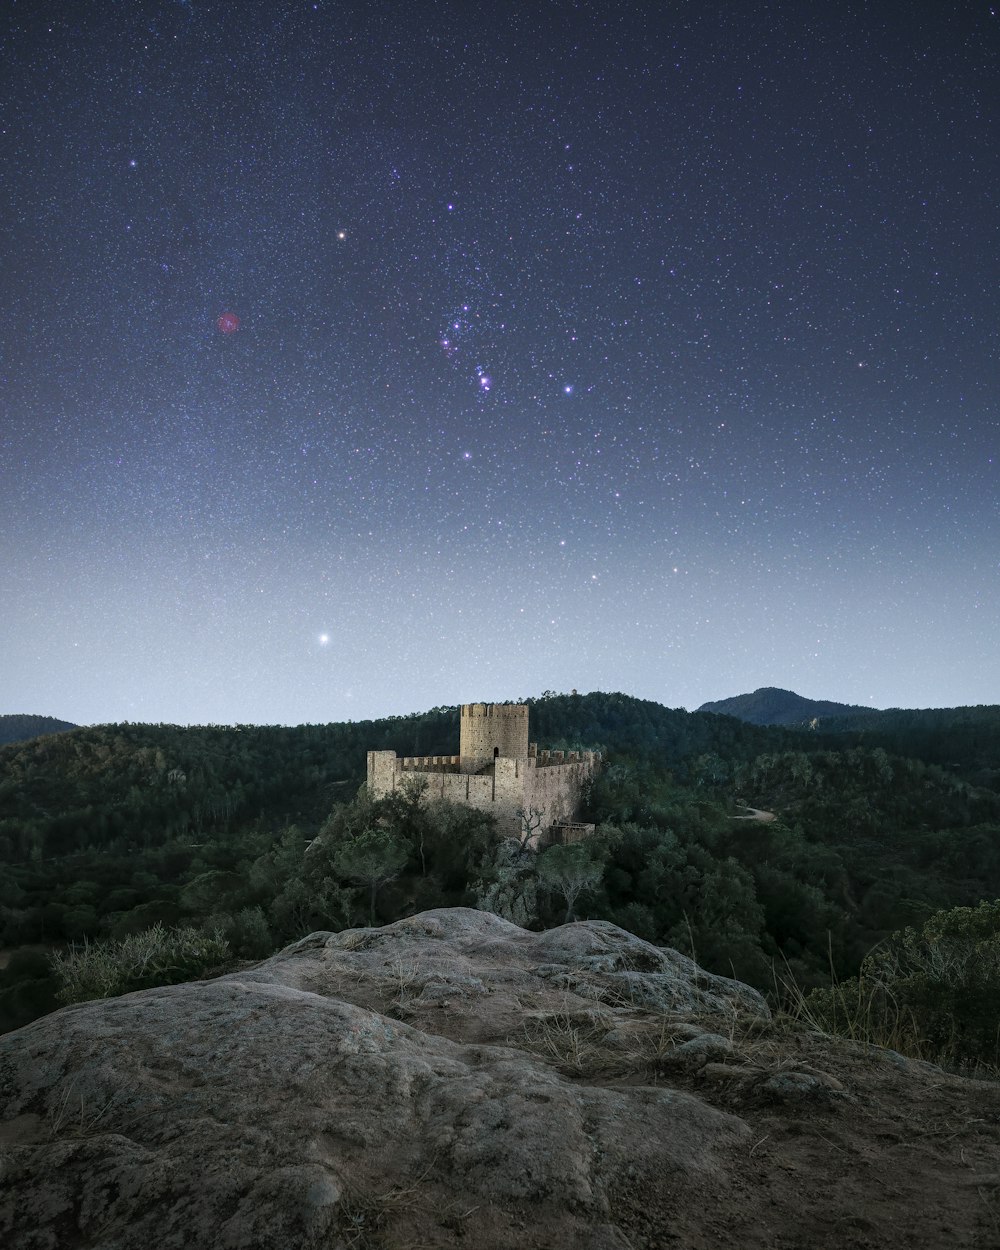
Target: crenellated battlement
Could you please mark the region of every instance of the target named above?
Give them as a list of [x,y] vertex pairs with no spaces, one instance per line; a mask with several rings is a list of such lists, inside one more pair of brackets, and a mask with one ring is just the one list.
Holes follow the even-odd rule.
[[527,722],[529,708],[524,704],[503,704],[471,703],[460,705],[460,716],[472,719],[486,718],[522,722]]
[[434,756],[400,757],[400,763],[403,771],[430,771],[455,772],[459,771],[460,758],[457,754],[452,756]]
[[541,768],[572,764],[585,763],[592,766],[600,758],[599,754],[592,751],[569,751],[553,750],[538,752],[536,758],[537,767]]
[[[527,757],[497,757],[501,758],[519,758],[529,767],[548,768],[581,763],[592,766],[599,757],[599,753],[588,751],[537,750],[537,744],[530,743]],[[400,766],[403,771],[429,771],[452,772],[460,771],[461,755],[444,756],[440,755],[433,756],[398,757]],[[489,759],[478,771],[484,771],[495,763],[495,759]]]

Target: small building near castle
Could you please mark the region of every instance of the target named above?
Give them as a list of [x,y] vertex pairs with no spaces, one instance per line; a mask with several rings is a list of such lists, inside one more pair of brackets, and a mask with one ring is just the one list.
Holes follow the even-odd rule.
[[536,744],[529,741],[528,706],[520,704],[473,704],[461,706],[459,755],[400,757],[391,751],[369,751],[367,759],[367,784],[375,797],[382,797],[419,780],[426,783],[426,799],[443,799],[490,812],[503,836],[520,837],[525,831],[525,817],[531,821],[533,844],[575,841],[593,829],[576,821],[584,789],[601,764],[598,751],[539,751]]

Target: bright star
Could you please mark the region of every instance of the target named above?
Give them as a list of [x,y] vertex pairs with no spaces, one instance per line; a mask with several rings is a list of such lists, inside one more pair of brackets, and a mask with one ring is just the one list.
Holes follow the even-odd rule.
[[325,633],[319,635],[318,642],[319,640],[320,645],[324,646],[328,644],[330,640],[329,635]]

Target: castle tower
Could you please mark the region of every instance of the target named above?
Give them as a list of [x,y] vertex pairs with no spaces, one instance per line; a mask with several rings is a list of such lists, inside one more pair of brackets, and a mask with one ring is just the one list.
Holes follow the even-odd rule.
[[526,705],[508,704],[474,704],[462,705],[460,717],[460,773],[476,773],[499,757],[524,758],[529,755],[528,732],[528,709]]

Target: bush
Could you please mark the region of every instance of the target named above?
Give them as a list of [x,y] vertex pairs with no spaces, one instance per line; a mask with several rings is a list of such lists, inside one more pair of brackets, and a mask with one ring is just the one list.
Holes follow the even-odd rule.
[[219,933],[203,934],[190,927],[167,929],[158,924],[145,931],[122,938],[88,942],[51,956],[51,965],[59,983],[58,1000],[65,1004],[115,996],[140,989],[192,980],[225,962],[229,954],[229,944]]
[[866,957],[858,977],[811,993],[802,998],[803,1013],[824,1030],[886,1046],[959,1069],[1000,1068],[1000,900],[934,913],[918,931],[910,927],[895,933]]

